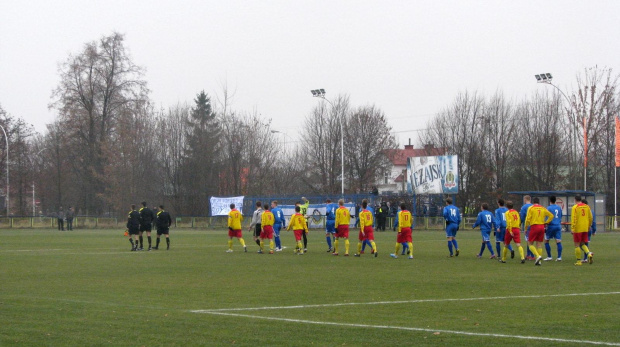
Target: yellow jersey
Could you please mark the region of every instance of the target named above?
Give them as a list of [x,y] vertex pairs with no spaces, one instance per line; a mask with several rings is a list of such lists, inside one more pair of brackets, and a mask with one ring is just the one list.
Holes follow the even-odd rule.
[[350,223],[350,213],[349,211],[346,207],[342,206],[336,210],[336,216],[335,227],[338,228],[338,226],[343,225],[349,225]]
[[308,231],[307,224],[304,217],[301,213],[297,213],[292,216],[288,226],[286,230],[305,230],[306,234]]
[[520,228],[521,224],[521,221],[519,212],[513,209],[512,209],[505,213],[506,223],[506,230],[510,232],[512,231],[512,228]]
[[411,213],[407,210],[402,210],[398,212],[398,221],[399,223],[398,228],[398,232],[401,232],[402,227],[403,228],[411,228],[412,224],[412,217]]
[[243,220],[243,216],[238,210],[234,209],[229,212],[228,217],[228,227],[232,229],[233,230],[241,230],[241,223]]
[[270,210],[266,210],[262,213],[261,222],[261,227],[268,226],[273,226],[275,221],[275,219],[273,214]]
[[533,204],[527,211],[525,226],[526,230],[530,225],[540,225],[549,223],[555,216],[545,208],[538,204]]
[[573,206],[571,212],[571,229],[573,233],[578,233],[587,232],[592,225],[593,217],[591,210],[589,206],[581,202]]
[[360,226],[361,230],[363,233],[365,227],[368,226],[373,226],[373,214],[369,210],[365,209],[359,214]]

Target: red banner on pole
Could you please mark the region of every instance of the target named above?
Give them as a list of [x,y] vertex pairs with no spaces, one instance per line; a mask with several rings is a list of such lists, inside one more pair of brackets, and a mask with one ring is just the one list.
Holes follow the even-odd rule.
[[615,163],[616,167],[620,167],[620,119],[617,117],[615,117]]

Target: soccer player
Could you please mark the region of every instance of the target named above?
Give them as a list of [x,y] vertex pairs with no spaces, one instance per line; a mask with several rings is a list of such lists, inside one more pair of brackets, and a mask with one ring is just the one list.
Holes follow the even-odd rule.
[[593,221],[593,217],[589,206],[583,203],[581,196],[577,195],[575,198],[575,204],[572,208],[571,213],[571,231],[573,235],[573,239],[575,246],[575,253],[577,261],[575,265],[582,266],[581,257],[581,250],[583,249],[587,256],[588,261],[591,265],[593,262],[593,255],[586,244],[589,241],[588,236],[588,232],[591,227]]
[[[299,206],[300,208],[300,212],[304,217],[305,222],[306,220],[306,225],[308,229],[308,217],[307,213],[309,206],[309,200],[304,197],[300,198],[305,202],[302,205],[300,201],[296,202],[295,206]],[[303,233],[302,236],[303,240],[304,252],[307,252],[307,237],[306,233]]]
[[550,261],[554,259],[551,256],[551,247],[549,242],[551,239],[555,239],[557,247],[557,253],[558,253],[556,261],[562,261],[562,229],[561,227],[562,209],[560,206],[556,204],[556,196],[550,196],[549,199],[550,204],[547,208],[550,213],[554,215],[554,217],[548,225],[545,234],[545,246],[547,257],[543,261]]
[[143,200],[142,205],[139,211],[140,217],[139,237],[139,241],[140,245],[139,250],[143,250],[143,232],[146,232],[149,248],[148,246],[148,251],[152,251],[152,245],[151,230],[152,223],[155,218],[153,211],[147,207],[147,203]]
[[[399,223],[399,220],[398,213],[400,210],[396,213],[395,219],[394,217],[393,231],[396,231],[398,227]],[[406,242],[402,242],[401,244],[403,248],[402,251],[401,255],[404,255],[408,253],[408,246]],[[400,206],[399,207],[400,209]]]
[[[506,258],[508,250],[508,245],[514,240],[516,246],[519,252],[522,264],[526,263],[525,262],[525,257],[523,249],[521,245],[520,229],[521,225],[520,215],[517,211],[513,209],[513,201],[507,201],[506,205],[509,210],[505,213],[506,221],[506,232],[504,242],[505,245],[502,252],[502,257],[500,261],[502,263],[506,263]],[[511,254],[511,258],[513,258],[514,250]]]
[[484,251],[486,245],[489,250],[491,254],[490,260],[496,258],[490,242],[490,233],[491,229],[495,226],[495,219],[492,213],[488,211],[489,207],[487,203],[482,203],[481,208],[481,212],[478,214],[477,219],[472,228],[476,229],[475,228],[480,225],[480,229],[482,237],[482,245],[479,254],[477,254],[477,258],[481,258]]
[[[592,224],[588,232],[588,241],[585,245],[589,248],[590,247],[589,242],[592,238],[592,235],[596,234],[596,223],[594,213],[593,215],[593,219]],[[584,252],[584,256],[582,262],[583,263],[588,262],[588,257],[587,253]],[[582,202],[587,205],[588,205],[588,203],[586,199],[582,199]]]
[[[504,200],[500,198],[497,201],[498,207],[495,211],[496,227],[495,235],[496,241],[496,247],[497,255],[500,256],[500,244],[504,242],[506,231],[506,218],[505,214],[508,210],[504,205]],[[511,258],[514,258],[514,251],[510,245],[506,245],[511,252]]]
[[253,239],[258,246],[260,247],[260,234],[262,229],[261,226],[261,219],[263,211],[262,207],[262,203],[258,200],[256,203],[256,209],[253,213],[252,219],[248,231],[252,232],[252,229],[254,229],[253,234]]
[[335,226],[336,212],[338,205],[334,203],[332,203],[331,199],[326,199],[326,240],[328,247],[327,253],[333,252],[332,242],[332,238],[336,239],[334,235],[336,232]]
[[273,214],[275,219],[273,229],[274,229],[275,251],[277,252],[282,251],[282,247],[280,237],[280,232],[281,228],[286,227],[285,225],[286,221],[282,209],[278,205],[278,201],[272,201],[271,206],[272,206],[271,210]]
[[[523,201],[524,205],[521,207],[520,212],[520,218],[523,223],[525,222],[527,211],[532,205],[531,202],[531,198],[528,194],[523,197]],[[535,256],[531,252],[529,248],[527,248],[527,254],[526,259],[529,260],[533,260]],[[528,242],[529,230],[530,229],[526,229],[522,230],[524,231],[526,243]]]
[[401,203],[400,208],[402,209],[398,213],[398,222],[399,220],[397,240],[395,247],[395,253],[389,255],[393,258],[397,258],[401,244],[401,243],[406,242],[409,249],[408,253],[409,255],[409,259],[413,259],[412,234],[411,236],[412,230],[411,228],[412,224],[412,216],[410,212],[406,209],[405,203]]
[[243,216],[240,211],[235,208],[236,207],[233,202],[230,206],[231,210],[228,215],[228,234],[229,238],[228,243],[228,253],[233,252],[232,246],[233,244],[233,236],[237,238],[244,249],[244,252],[247,252],[247,248],[244,240],[242,237],[242,230],[241,223],[243,220]]
[[345,200],[341,199],[338,201],[339,207],[336,211],[336,217],[335,224],[336,232],[334,244],[334,251],[332,255],[337,256],[339,255],[338,251],[339,243],[340,238],[345,240],[345,252],[344,256],[349,256],[349,250],[350,244],[348,239],[349,235],[350,213],[348,209],[344,205],[344,201]]
[[300,213],[301,211],[301,206],[297,205],[296,204],[295,209],[296,213],[292,216],[286,231],[293,229],[297,247],[296,246],[295,252],[299,255],[303,255],[304,251],[303,246],[301,240],[303,234],[308,232],[308,227],[304,215]]
[[156,242],[156,246],[154,249],[159,250],[160,239],[161,235],[165,235],[167,246],[167,250],[169,250],[170,246],[169,229],[172,223],[172,220],[168,212],[165,211],[163,205],[158,206],[158,211],[156,215],[157,237]]
[[[448,197],[445,201],[446,205],[443,211],[443,216],[446,222],[446,230],[447,243],[450,255],[448,257],[458,256],[460,252],[456,239],[456,235],[460,225],[461,221],[460,211],[459,211],[458,207],[454,206],[452,198]],[[452,252],[454,247],[455,253]]]
[[365,198],[362,202],[362,206],[363,210],[360,214],[360,229],[358,247],[358,252],[353,256],[359,257],[362,251],[362,242],[368,241],[371,245],[374,256],[377,257],[378,255],[376,245],[374,240],[373,219],[373,214],[367,208],[368,202]]
[[539,205],[539,197],[534,197],[532,201],[533,205],[528,209],[526,217],[525,226],[530,232],[528,239],[528,247],[535,257],[535,265],[540,266],[542,259],[542,248],[541,244],[544,240],[545,228],[545,224],[548,224],[555,216],[545,208]]
[[264,244],[265,240],[269,240],[269,244],[270,248],[269,254],[274,254],[274,246],[273,237],[274,231],[273,226],[275,222],[275,218],[273,213],[269,210],[269,206],[266,202],[263,207],[264,211],[261,216],[261,223],[260,244],[260,248],[258,252],[262,254],[264,250]]
[[[365,249],[368,245],[369,246],[372,248],[370,241],[368,239],[364,239],[362,243],[362,248],[360,252],[360,254],[364,254]],[[373,216],[374,217],[375,216],[375,212],[372,206],[368,205],[366,208]],[[373,223],[371,226],[373,227],[373,231],[375,227],[376,220],[377,219],[373,218]],[[359,214],[358,216],[358,220],[357,227],[359,227]],[[373,252],[371,249],[371,255]],[[361,209],[360,212],[361,214]]]
[[138,251],[138,245],[139,223],[139,212],[135,210],[136,205],[132,204],[131,206],[131,210],[128,214],[127,228],[129,233],[129,240],[132,246],[131,251]]

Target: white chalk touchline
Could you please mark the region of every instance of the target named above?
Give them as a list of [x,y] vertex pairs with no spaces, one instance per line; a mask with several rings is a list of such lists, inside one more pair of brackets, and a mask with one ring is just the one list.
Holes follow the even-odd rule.
[[583,296],[600,295],[615,295],[620,294],[620,292],[601,292],[599,293],[574,293],[560,294],[538,295],[514,296],[487,297],[465,298],[428,299],[409,300],[389,301],[381,301],[354,303],[356,302],[346,303],[320,304],[308,305],[279,306],[263,307],[235,308],[196,310],[189,311],[195,313],[212,313],[219,312],[242,311],[269,310],[294,309],[329,307],[344,306],[370,305],[401,304],[435,302],[473,301],[482,300],[497,300],[512,299],[535,298],[558,297]]
[[543,337],[514,335],[487,333],[481,333],[449,330],[393,326],[346,323],[328,322],[324,322],[303,320],[273,317],[267,317],[242,314],[219,312],[202,312],[209,314],[260,319],[282,321],[297,323],[351,327],[362,328],[387,329],[441,333],[462,335],[507,338],[530,340],[539,340],[565,343],[588,344],[614,346],[620,346],[620,343],[582,340],[567,339]]

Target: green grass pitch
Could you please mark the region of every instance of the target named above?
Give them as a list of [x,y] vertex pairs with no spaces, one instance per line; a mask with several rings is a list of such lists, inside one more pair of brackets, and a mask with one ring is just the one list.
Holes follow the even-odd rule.
[[[244,253],[236,239],[233,253],[226,253],[226,231],[172,230],[170,251],[129,252],[130,244],[120,230],[95,230],[64,232],[49,230],[0,230],[0,345],[177,346],[212,345],[374,346],[435,345],[460,346],[502,345],[526,346],[605,345],[620,345],[620,233],[596,235],[591,246],[595,254],[593,265],[574,266],[574,250],[571,236],[565,234],[564,262],[545,262],[539,267],[513,259],[504,264],[484,258],[475,259],[481,243],[478,231],[460,231],[458,236],[461,256],[449,259],[443,231],[413,231],[415,260],[390,258],[395,240],[395,232],[376,232],[379,258],[366,253],[360,258],[327,254],[324,232],[312,230],[309,236],[309,252],[301,257],[293,254],[293,233],[282,232],[285,251],[273,255],[256,253],[258,248],[244,231],[249,253]],[[356,253],[357,237],[356,231],[351,243],[351,254]]]

